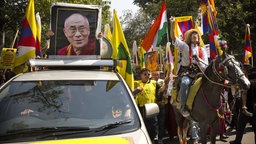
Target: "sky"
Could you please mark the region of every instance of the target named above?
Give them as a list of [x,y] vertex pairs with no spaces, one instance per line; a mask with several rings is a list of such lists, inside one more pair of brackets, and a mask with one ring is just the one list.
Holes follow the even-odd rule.
[[126,10],[132,10],[134,14],[139,8],[139,7],[132,4],[133,2],[133,0],[111,0],[111,11],[113,14],[113,9],[116,9],[117,13],[118,16],[120,16],[118,17],[123,16],[123,11]]

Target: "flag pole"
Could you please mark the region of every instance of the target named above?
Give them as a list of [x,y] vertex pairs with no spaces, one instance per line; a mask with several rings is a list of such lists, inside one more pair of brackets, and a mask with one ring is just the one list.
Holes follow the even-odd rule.
[[[246,25],[248,32],[249,36],[251,36],[250,33],[250,25],[248,23],[247,26]],[[251,58],[251,62],[252,68],[254,66],[253,63],[253,52]],[[250,45],[251,47],[251,44]],[[251,48],[252,50],[252,47]]]
[[18,28],[15,35],[15,36],[11,45],[10,48],[13,48],[18,35],[19,31]]

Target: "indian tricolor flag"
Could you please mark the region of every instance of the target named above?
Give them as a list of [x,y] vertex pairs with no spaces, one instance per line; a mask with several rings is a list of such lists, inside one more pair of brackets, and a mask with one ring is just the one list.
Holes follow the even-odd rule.
[[163,35],[168,33],[168,25],[167,21],[166,6],[166,1],[164,0],[160,13],[158,15],[157,19],[156,19],[146,35],[142,43],[142,46],[146,52],[152,47],[154,48],[158,45],[159,45],[162,40],[162,37]]
[[247,63],[245,64],[250,64],[249,58],[252,57],[252,50],[250,38],[250,26],[248,23],[246,26],[245,39],[244,54],[244,56],[242,62],[243,64]]

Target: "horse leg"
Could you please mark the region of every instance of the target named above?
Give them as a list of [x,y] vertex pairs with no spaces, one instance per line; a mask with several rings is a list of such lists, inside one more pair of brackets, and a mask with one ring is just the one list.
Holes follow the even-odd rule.
[[201,122],[199,125],[200,127],[200,140],[202,144],[206,144],[207,142],[207,136],[208,124],[206,123]]
[[215,144],[216,142],[216,138],[217,134],[219,131],[220,126],[219,125],[219,120],[216,120],[213,124],[212,122],[211,129],[210,138],[211,144]]
[[182,140],[182,136],[181,127],[179,125],[177,128],[177,133],[179,140],[180,144],[183,144]]
[[178,126],[177,129],[177,133],[179,140],[180,144],[183,144],[183,134],[180,126]]
[[187,144],[187,133],[189,128],[189,124],[187,119],[185,119],[183,125],[183,144]]
[[183,144],[187,144],[187,137],[188,127],[187,127],[183,129],[183,140],[182,138]]

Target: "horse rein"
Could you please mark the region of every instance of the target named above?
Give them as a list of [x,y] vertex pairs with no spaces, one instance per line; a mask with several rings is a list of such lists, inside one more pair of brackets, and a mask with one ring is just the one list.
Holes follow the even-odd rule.
[[[204,76],[204,78],[205,76],[207,80],[214,84],[225,87],[230,88],[232,87],[230,86],[229,85],[217,82],[214,81],[209,78],[204,72],[201,67],[199,63],[200,61],[196,56],[196,63],[200,70]],[[222,78],[218,73],[215,67],[214,66],[216,64],[213,64],[213,67],[212,66],[214,74],[219,78],[219,76]]]
[[[232,85],[225,84],[216,82],[211,80],[204,72],[201,67],[199,63],[200,61],[200,59],[197,58],[199,57],[195,57],[196,59],[196,63],[200,70],[206,78],[209,81],[214,84],[229,88],[233,87],[232,86]],[[204,91],[202,88],[203,97],[205,101],[209,108],[216,111],[218,117],[222,119],[224,119],[224,114],[221,115],[219,112],[219,111],[222,107],[223,106],[222,102],[220,102],[220,106],[216,109],[215,109],[209,104],[207,99],[204,93]],[[216,65],[215,61],[213,61],[212,68],[214,74],[221,80],[225,80],[225,78],[222,78],[224,77],[220,75],[216,69]],[[220,63],[222,65],[227,62],[227,61],[232,60],[233,57],[227,57],[225,60]],[[240,75],[238,76],[241,77],[244,75],[244,74]],[[205,64],[202,60],[201,63],[202,61],[204,65]],[[237,75],[237,70],[236,73]]]
[[[217,115],[220,119],[224,119],[224,114],[221,115],[219,112],[219,111],[223,106],[222,102],[220,102],[220,106],[216,109],[212,107],[214,106],[211,106],[211,105],[208,101],[206,97],[203,89],[202,88],[202,92],[204,100],[209,108],[212,110],[216,111]],[[209,81],[214,84],[222,86],[227,87],[227,85],[213,81],[206,75],[200,66],[199,63],[200,60],[196,57],[196,63],[200,70],[207,79]],[[215,64],[214,62],[212,68],[213,68],[213,72],[217,75],[218,78],[221,78],[220,80],[224,79],[222,77],[222,76],[219,75],[215,67],[214,68]],[[229,86],[230,88],[232,87],[230,86]]]
[[[236,65],[235,62],[232,61],[233,58],[234,60],[234,56],[230,56],[228,57],[221,62],[220,63],[219,65],[225,66],[224,65],[227,61],[231,60],[233,65],[235,66]],[[244,73],[240,75],[238,74],[237,69],[235,69],[235,73],[238,78],[235,80],[235,84],[238,80],[238,79],[242,77],[243,75],[244,77]],[[214,68],[216,73],[215,74],[219,76],[220,76],[221,80],[225,80],[225,78],[224,78],[217,72],[215,67],[212,68]],[[230,80],[229,76],[227,79],[228,80]],[[226,75],[226,73],[224,72],[225,77]],[[214,63],[215,66],[215,61],[213,61]]]

